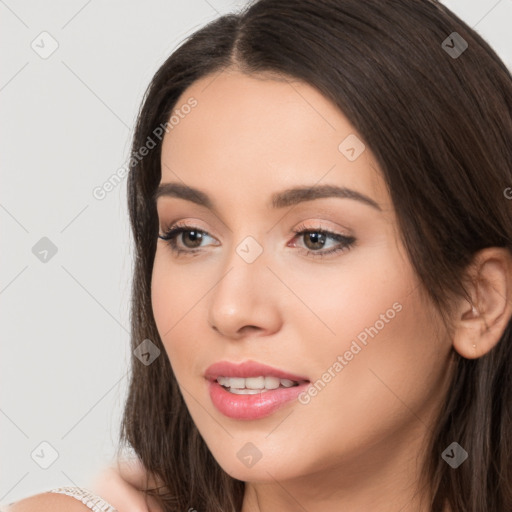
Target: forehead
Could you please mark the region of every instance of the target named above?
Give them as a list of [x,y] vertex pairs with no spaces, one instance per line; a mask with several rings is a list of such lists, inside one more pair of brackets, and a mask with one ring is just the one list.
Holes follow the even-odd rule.
[[[207,76],[195,82],[182,93],[175,106],[172,126],[164,138],[162,150],[162,183],[179,180],[220,194],[225,193],[227,183],[234,191],[238,187],[247,193],[269,195],[269,188],[275,190],[290,186],[334,183],[353,188],[370,195],[386,208],[389,201],[375,158],[342,112],[316,89],[308,84],[291,79],[275,79],[267,77],[247,75],[236,71],[227,70]],[[187,104],[196,106],[188,109]]]

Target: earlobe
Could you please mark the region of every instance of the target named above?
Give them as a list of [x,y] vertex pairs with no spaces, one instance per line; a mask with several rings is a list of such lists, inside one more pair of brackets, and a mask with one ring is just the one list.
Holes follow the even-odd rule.
[[[482,328],[483,324],[481,314],[473,305],[469,305],[469,309],[464,312],[457,323],[453,338],[453,345],[455,350],[463,357],[469,359],[475,359],[482,356],[487,350],[484,351],[484,345],[481,340]],[[465,302],[466,306],[469,303]]]
[[504,248],[493,247],[484,249],[476,255],[471,266],[472,273],[471,296],[473,304],[468,303],[466,299],[462,299],[456,313],[453,338],[453,348],[463,357],[469,359],[476,359],[488,353],[500,340],[512,316],[512,254]]

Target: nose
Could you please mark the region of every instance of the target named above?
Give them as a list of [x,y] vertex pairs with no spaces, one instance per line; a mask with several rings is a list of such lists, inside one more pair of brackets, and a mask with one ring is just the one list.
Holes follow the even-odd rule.
[[283,289],[279,290],[279,282],[267,266],[268,261],[264,250],[252,263],[243,252],[233,249],[225,265],[217,283],[209,295],[208,320],[211,327],[220,334],[229,339],[238,340],[251,335],[260,336],[271,334],[279,329],[281,324],[280,305],[280,299],[283,295]]

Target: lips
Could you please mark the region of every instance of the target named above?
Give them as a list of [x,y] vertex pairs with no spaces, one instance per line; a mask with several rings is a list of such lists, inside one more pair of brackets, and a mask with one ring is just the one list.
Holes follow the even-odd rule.
[[208,390],[213,404],[221,413],[230,418],[241,420],[255,420],[268,416],[296,399],[301,392],[310,384],[309,380],[305,377],[252,361],[237,364],[224,361],[210,366],[206,371],[204,376],[208,381]]

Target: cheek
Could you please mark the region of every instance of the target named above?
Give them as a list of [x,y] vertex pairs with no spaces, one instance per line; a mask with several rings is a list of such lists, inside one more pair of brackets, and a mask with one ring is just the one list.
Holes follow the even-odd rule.
[[164,334],[171,329],[176,321],[175,317],[176,307],[178,304],[175,291],[176,284],[170,281],[171,274],[167,269],[164,258],[160,254],[160,249],[157,249],[154,261],[151,283],[151,300],[153,313],[159,334],[163,341]]
[[196,268],[193,273],[186,269],[186,265],[182,268],[178,265],[172,263],[165,246],[156,251],[153,269],[151,285],[151,298],[153,313],[157,329],[176,377],[180,382],[183,378],[185,382],[195,376],[199,371],[196,358],[204,350],[205,336],[198,335],[199,317],[202,325],[206,325],[207,306],[206,295],[215,283],[215,277],[206,272],[202,274],[200,269]]
[[356,439],[368,439],[376,435],[385,436],[415,421],[421,426],[414,414],[420,415],[425,422],[444,389],[450,346],[446,339],[440,339],[437,327],[439,322],[421,296],[419,283],[410,264],[397,252],[377,249],[346,263],[351,272],[333,272],[322,280],[318,279],[317,284],[323,281],[328,283],[324,294],[312,293],[310,278],[305,277],[296,281],[297,288],[312,309],[329,328],[331,333],[317,322],[299,320],[301,336],[314,386],[309,390],[312,394],[303,397],[304,419],[309,428],[325,429],[325,439],[333,439],[335,430],[345,427],[354,429],[339,442],[354,446],[360,444]]
[[[191,299],[188,295],[192,293],[193,286],[187,286],[183,274],[171,268],[167,260],[165,249],[157,249],[154,262],[151,285],[151,297],[153,313],[158,331],[172,365],[174,371],[179,370],[179,359],[174,352],[180,346],[169,341],[175,338],[177,333],[179,333],[181,325],[186,314],[186,310],[185,306],[191,303]],[[191,343],[194,338],[190,337]]]
[[315,354],[315,387],[318,391],[314,397],[304,397],[305,421],[311,421],[310,427],[325,424],[325,439],[336,439],[334,432],[341,427],[347,433],[337,442],[340,452],[350,453],[351,449],[366,444],[377,443],[379,439],[394,439],[407,428],[425,429],[442,397],[447,375],[450,344],[439,338],[435,323],[421,296],[412,272],[402,268],[394,274],[389,269],[385,277],[374,274],[375,281],[366,283],[369,287],[362,292],[359,286],[367,279],[362,276],[358,284],[359,293],[354,293],[349,300],[341,298],[337,301],[345,307],[330,319],[337,336],[332,341],[319,347]]
[[375,329],[369,329],[377,323],[377,331],[389,332],[389,324],[404,321],[405,315],[398,313],[402,308],[402,304],[418,285],[413,272],[407,262],[402,260],[400,254],[389,249],[390,244],[386,240],[360,251],[347,254],[337,266],[318,264],[314,270],[305,266],[301,269],[282,268],[279,273],[285,282],[293,284],[293,291],[300,300],[296,300],[290,295],[287,307],[289,324],[301,325],[296,330],[296,339],[309,343],[321,340],[321,343],[315,343],[314,349],[320,354],[330,355],[341,353],[350,348],[351,341],[357,337],[362,343],[371,337],[366,328],[375,334]]
[[[318,394],[304,406],[306,421],[312,420],[311,429],[315,425],[326,425],[324,434],[327,439],[335,439],[336,449],[346,455],[364,445],[370,446],[387,439],[391,444],[411,429],[424,434],[445,391],[449,345],[438,340],[416,296],[400,299],[401,310],[384,327],[375,321],[380,310],[375,310],[367,316],[366,322],[353,328],[351,332],[364,333],[365,343],[361,342],[356,335],[346,337],[339,345],[339,350],[333,350],[328,354],[324,354],[316,376],[320,381]],[[341,428],[345,433],[342,438],[337,438],[334,432]],[[333,364],[341,362],[338,356],[342,356],[342,363],[333,369]],[[335,377],[326,374],[330,368]],[[327,378],[331,380],[324,385]]]

